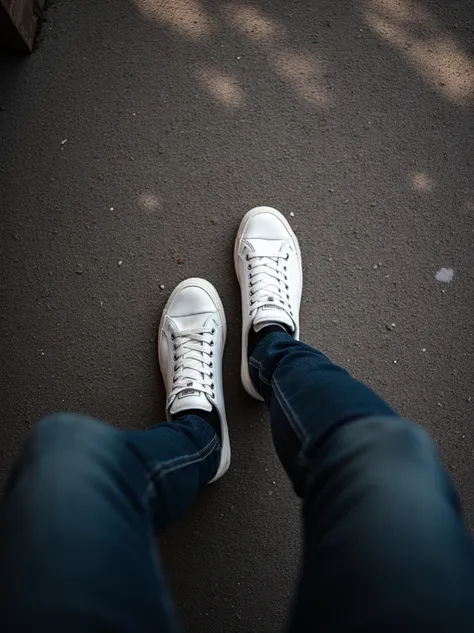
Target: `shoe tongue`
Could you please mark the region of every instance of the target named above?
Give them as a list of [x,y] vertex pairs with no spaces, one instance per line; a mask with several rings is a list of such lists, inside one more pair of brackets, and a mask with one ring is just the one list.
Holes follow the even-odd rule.
[[[295,324],[287,312],[281,307],[270,301],[258,308],[253,323],[253,329],[257,332],[270,323],[275,324],[283,324],[288,326],[293,332],[295,329]],[[270,255],[280,250],[283,245],[287,240],[285,239],[257,239],[250,240],[254,250],[263,256],[267,253]]]
[[[200,409],[206,411],[212,411],[212,405],[209,401],[206,394],[197,390],[191,376],[195,376],[197,380],[201,375],[198,369],[188,369],[187,373],[191,375],[186,387],[175,396],[169,410],[171,415],[179,413],[186,410],[195,409]],[[174,317],[175,322],[179,320],[179,325],[184,331],[187,327],[192,328],[196,328],[196,315],[180,317]],[[213,313],[199,315],[199,320],[203,328],[212,327],[211,319],[214,315]]]
[[186,410],[195,409],[200,409],[208,412],[212,411],[212,406],[207,397],[204,393],[198,391],[191,386],[182,390],[175,396],[170,408],[170,414],[173,415]]
[[283,324],[290,327],[292,332],[296,329],[293,321],[287,312],[281,307],[270,302],[258,308],[253,323],[253,329],[257,332],[267,325],[272,324]]

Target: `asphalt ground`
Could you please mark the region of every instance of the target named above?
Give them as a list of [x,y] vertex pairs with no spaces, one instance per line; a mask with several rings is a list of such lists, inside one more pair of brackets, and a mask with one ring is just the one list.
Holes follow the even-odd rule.
[[35,52],[26,59],[0,59],[1,362],[3,383],[0,428],[0,479],[4,482],[15,455],[33,423],[50,411],[74,410],[97,416],[123,428],[144,428],[163,418],[164,396],[156,359],[156,330],[166,298],[177,282],[189,276],[204,276],[216,286],[224,302],[229,329],[224,368],[233,455],[231,470],[221,482],[205,491],[190,516],[161,540],[161,548],[185,632],[273,633],[283,628],[296,576],[300,547],[299,505],[274,454],[265,409],[247,397],[239,382],[240,306],[232,259],[233,240],[242,215],[255,204],[274,205],[288,217],[301,242],[305,280],[301,319],[303,340],[320,348],[383,395],[403,415],[416,420],[432,434],[459,489],[469,524],[474,525],[473,407],[474,219],[473,120],[474,92],[474,4],[466,0],[356,0],[213,2],[206,0],[56,0],[49,6]]

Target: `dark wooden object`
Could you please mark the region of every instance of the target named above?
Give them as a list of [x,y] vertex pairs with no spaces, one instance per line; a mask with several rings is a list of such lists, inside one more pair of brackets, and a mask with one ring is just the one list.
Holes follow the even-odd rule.
[[26,54],[31,52],[33,47],[38,19],[44,6],[45,0],[0,0],[0,47],[4,50],[15,53]]

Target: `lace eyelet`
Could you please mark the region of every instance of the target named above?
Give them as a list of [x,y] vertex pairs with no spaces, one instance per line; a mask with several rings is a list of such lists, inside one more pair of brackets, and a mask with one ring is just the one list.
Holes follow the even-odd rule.
[[177,361],[177,358],[175,354],[173,357],[174,361]]
[[[283,268],[285,272],[287,269],[287,267],[285,266]],[[285,276],[285,278],[286,278],[286,277]]]
[[176,346],[174,343],[173,348],[175,350],[176,350]]
[[212,361],[209,363],[209,367],[212,368],[213,368],[213,362]]
[[214,383],[211,383],[210,388],[213,389],[214,389],[215,386]]
[[209,344],[211,347],[214,346],[214,341],[212,340]]
[[286,296],[288,300],[290,297],[290,295],[288,294]]
[[215,399],[215,394],[214,391],[211,395],[212,398]]
[[290,256],[289,257],[289,253],[287,253],[285,259],[287,261],[288,261]]
[[175,335],[173,334],[171,334],[171,340],[175,340]]
[[209,375],[211,379],[212,379],[214,375],[212,371]]
[[210,351],[209,356],[212,357],[213,357],[213,351]]
[[211,334],[214,335],[215,333],[215,328],[214,328],[211,330]]
[[245,258],[247,262],[248,260],[249,262],[249,256],[247,253]]
[[248,270],[251,270],[251,265],[250,264],[247,266]]

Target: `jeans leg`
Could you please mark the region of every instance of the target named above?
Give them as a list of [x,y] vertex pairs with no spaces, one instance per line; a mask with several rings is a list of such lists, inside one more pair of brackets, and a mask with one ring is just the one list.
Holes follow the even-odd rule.
[[263,339],[254,351],[250,360],[252,380],[270,408],[272,432],[277,452],[298,493],[303,499],[304,548],[302,569],[290,629],[291,633],[315,631],[335,633],[417,633],[421,631],[466,633],[472,630],[474,619],[474,551],[471,538],[463,522],[456,492],[441,464],[431,441],[420,427],[397,416],[382,399],[316,350],[295,340],[283,333],[273,333]]
[[121,431],[96,420],[69,414],[57,414],[40,423],[33,432],[14,468],[0,507],[0,567],[3,581],[0,593],[0,630],[5,633],[28,631],[55,633],[171,633],[179,630],[176,616],[160,564],[154,536],[184,513],[192,503],[199,489],[211,479],[217,468],[220,449],[218,437],[209,425],[196,416],[186,416],[175,422],[164,423],[146,431]]

